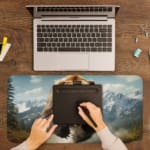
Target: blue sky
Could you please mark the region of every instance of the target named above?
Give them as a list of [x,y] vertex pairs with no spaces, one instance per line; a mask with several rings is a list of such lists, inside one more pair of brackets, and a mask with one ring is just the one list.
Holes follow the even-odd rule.
[[[23,75],[19,76],[13,76],[11,77],[13,81],[13,85],[15,89],[15,102],[20,101],[36,99],[47,99],[48,96],[53,84],[54,84],[56,80],[60,79],[66,76],[67,75],[41,75],[32,76],[28,75],[25,76]],[[107,75],[84,75],[82,76],[88,80],[93,80],[98,84],[103,84],[104,90],[110,90],[116,92],[121,92],[127,94],[133,91],[140,90],[142,90],[143,87],[142,86],[143,83],[140,77],[138,76],[122,76],[124,75],[116,76],[111,76],[111,77]]]

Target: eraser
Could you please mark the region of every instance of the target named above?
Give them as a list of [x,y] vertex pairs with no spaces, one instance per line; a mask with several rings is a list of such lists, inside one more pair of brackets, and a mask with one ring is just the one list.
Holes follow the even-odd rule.
[[142,51],[140,48],[137,48],[134,52],[134,57],[138,58],[140,55]]

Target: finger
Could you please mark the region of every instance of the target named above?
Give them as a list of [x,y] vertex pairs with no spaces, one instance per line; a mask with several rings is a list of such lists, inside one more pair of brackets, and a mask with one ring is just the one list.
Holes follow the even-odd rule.
[[89,102],[83,102],[85,103],[81,103],[81,105],[79,105],[87,109],[91,115],[91,112],[94,112],[92,111],[99,108],[95,105]]
[[57,127],[59,125],[53,125],[48,132],[48,134],[47,138],[49,138],[53,133]]
[[45,119],[44,117],[39,124],[39,127],[43,127],[43,126],[47,121],[46,117]]
[[44,128],[48,128],[50,125],[54,117],[53,113],[52,115],[50,115],[48,119],[43,126]]
[[87,109],[91,110],[91,108],[93,112],[93,108],[95,111],[95,109],[99,109],[101,108],[96,105],[90,102],[86,102],[86,103],[81,104],[82,107],[82,104],[84,108],[84,105]]
[[96,108],[98,107],[94,104],[90,102],[84,102],[79,105],[87,108],[90,107],[92,107]]
[[41,120],[42,122],[42,118],[39,118],[34,121],[37,125],[40,124]]
[[91,121],[84,112],[81,107],[78,107],[79,111],[79,114],[86,123],[93,128],[95,128],[92,122]]

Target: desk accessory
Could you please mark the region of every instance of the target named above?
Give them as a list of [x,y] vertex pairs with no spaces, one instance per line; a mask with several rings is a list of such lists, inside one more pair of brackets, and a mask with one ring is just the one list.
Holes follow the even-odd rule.
[[3,60],[5,57],[11,45],[10,43],[7,43],[8,39],[5,35],[3,38],[2,44],[1,42],[0,45],[0,61],[4,61]]
[[133,53],[134,57],[138,58],[140,55],[142,51],[140,48],[138,48],[134,51],[134,55]]
[[8,52],[11,46],[11,45],[12,44],[8,43],[4,45],[6,46],[2,48],[4,49],[1,50],[0,57],[0,61],[4,61],[3,60]]
[[86,101],[89,102],[93,103],[98,106],[101,107],[102,101],[102,86],[100,85],[54,85],[53,88],[53,104],[54,110],[53,108],[55,119],[54,117],[54,122],[59,125],[60,124],[85,124],[85,123],[78,114],[78,109],[77,109],[80,104],[81,103]]
[[[89,81],[93,80],[96,84],[100,84],[103,86],[102,95],[102,102],[103,114],[104,120],[107,125],[112,133],[120,137],[123,141],[128,142],[135,140],[138,140],[142,138],[142,126],[143,110],[142,112],[143,104],[143,84],[142,80],[139,76],[129,75],[82,75],[83,78]],[[48,76],[40,75],[36,75],[31,76],[23,75],[19,75],[10,77],[8,83],[8,97],[7,101],[8,105],[7,122],[7,129],[8,133],[7,135],[9,140],[15,142],[21,142],[28,137],[33,122],[36,118],[41,116],[42,113],[45,109],[45,107],[51,107],[53,101],[51,101],[52,88],[58,80],[65,81],[68,76],[62,75],[46,75]],[[82,141],[84,143],[98,143],[100,142],[96,135],[90,128],[85,125],[59,125],[56,132],[52,136],[47,142],[50,143],[77,143]],[[11,102],[14,102],[14,108],[15,112],[10,110],[9,104],[11,107]],[[11,122],[9,118],[10,118],[14,115],[14,122]],[[45,114],[49,116],[53,109]],[[16,120],[17,126],[12,126],[15,122]]]

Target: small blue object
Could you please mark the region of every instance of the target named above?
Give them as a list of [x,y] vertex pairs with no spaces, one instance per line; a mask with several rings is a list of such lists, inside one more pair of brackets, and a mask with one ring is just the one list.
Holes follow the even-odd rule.
[[134,57],[137,57],[137,59],[140,55],[142,51],[140,48],[137,48],[134,52]]

